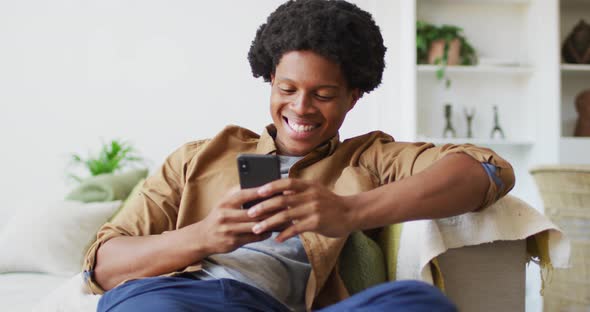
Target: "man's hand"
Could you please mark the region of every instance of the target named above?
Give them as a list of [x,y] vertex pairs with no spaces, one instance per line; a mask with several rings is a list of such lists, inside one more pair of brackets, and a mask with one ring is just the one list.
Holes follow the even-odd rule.
[[265,197],[258,192],[258,188],[254,188],[241,190],[239,187],[235,187],[223,196],[220,202],[211,211],[206,218],[195,224],[191,225],[197,233],[198,237],[202,237],[202,241],[205,245],[204,248],[207,254],[211,254],[228,253],[246,244],[264,240],[270,237],[271,232],[263,233],[264,232],[253,233],[252,230],[256,223],[269,215],[264,214],[260,214],[259,217],[250,217],[245,210],[241,208],[243,204],[249,201]]
[[270,183],[258,189],[258,194],[262,197],[278,193],[284,194],[269,199],[256,205],[248,210],[248,215],[253,218],[266,215],[271,215],[252,227],[252,231],[258,234],[278,227],[286,223],[293,223],[277,236],[276,240],[282,242],[303,232],[312,231],[330,237],[338,237],[346,235],[355,229],[354,223],[355,219],[354,214],[355,210],[350,198],[337,195],[325,187],[321,185],[298,179],[282,179]]

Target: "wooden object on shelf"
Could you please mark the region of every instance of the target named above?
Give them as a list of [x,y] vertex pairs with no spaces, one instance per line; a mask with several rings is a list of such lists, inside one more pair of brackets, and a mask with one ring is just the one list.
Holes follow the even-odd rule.
[[567,37],[564,42],[562,48],[562,56],[565,62],[569,63],[580,64],[590,64],[590,25],[583,20],[581,20]]
[[454,138],[456,137],[456,131],[452,125],[451,121],[452,119],[452,105],[447,103],[444,107],[445,119],[446,121],[445,128],[443,131],[443,138],[451,137]]
[[464,109],[464,114],[466,118],[467,126],[467,138],[473,138],[472,126],[472,122],[475,114],[475,108],[471,107],[469,109],[465,108]]
[[577,95],[575,103],[578,114],[578,119],[577,121],[574,135],[578,137],[590,137],[590,89],[583,91]]
[[[444,51],[445,47],[445,39],[440,39],[432,42],[430,48],[429,47],[428,62],[431,64],[436,64],[438,60],[443,60]],[[460,57],[461,43],[459,39],[455,38],[456,39],[451,40],[449,44],[447,58],[447,65],[458,65],[460,61]]]
[[491,132],[490,138],[493,139],[505,139],[505,135],[503,129],[500,127],[499,122],[498,110],[497,106],[493,106],[494,114],[494,126]]

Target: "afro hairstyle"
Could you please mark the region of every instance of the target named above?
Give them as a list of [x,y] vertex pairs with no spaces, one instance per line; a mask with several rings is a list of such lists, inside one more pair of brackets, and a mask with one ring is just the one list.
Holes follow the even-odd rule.
[[262,77],[267,82],[271,82],[271,77],[284,54],[293,51],[312,51],[339,64],[350,89],[358,88],[362,93],[367,93],[373,90],[381,83],[383,71],[385,66],[384,57],[386,49],[379,27],[375,23],[370,13],[364,11],[355,5],[341,0],[291,0],[279,6],[258,29],[249,51],[248,58],[254,78]]

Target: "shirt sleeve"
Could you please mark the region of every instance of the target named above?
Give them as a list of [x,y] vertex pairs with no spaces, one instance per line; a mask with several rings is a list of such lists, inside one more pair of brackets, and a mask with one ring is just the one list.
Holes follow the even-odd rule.
[[[376,140],[372,146],[365,153],[363,164],[377,175],[382,185],[408,177],[424,170],[437,161],[452,153],[464,153],[481,163],[488,174],[490,182],[483,203],[477,210],[487,207],[506,194],[513,188],[515,181],[514,171],[510,164],[491,149],[468,144],[455,145],[451,144],[436,146],[430,143],[420,143],[394,142],[390,136],[383,136]],[[490,170],[493,166],[494,170]]]
[[496,174],[497,168],[493,165],[489,163],[485,162],[481,164],[489,177],[493,180],[496,185],[500,189],[504,187],[504,183],[503,182]]
[[83,273],[85,282],[89,290],[96,295],[105,292],[94,279],[94,268],[96,264],[96,254],[101,245],[112,238],[120,236],[142,236],[158,234],[175,229],[185,177],[187,167],[201,145],[203,141],[187,143],[167,157],[163,165],[151,176],[146,179],[138,195],[128,199],[123,208],[111,221],[103,225],[97,234],[97,239],[87,251],[83,265]]

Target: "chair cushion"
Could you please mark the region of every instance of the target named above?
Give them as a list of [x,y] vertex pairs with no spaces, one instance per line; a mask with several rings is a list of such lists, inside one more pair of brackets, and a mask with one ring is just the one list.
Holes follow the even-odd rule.
[[372,286],[385,282],[387,278],[385,266],[385,259],[382,251],[378,244],[362,232],[353,232],[348,239],[340,255],[340,268],[339,273],[350,294],[352,295]]
[[120,200],[126,199],[132,190],[140,180],[146,177],[149,172],[145,169],[139,169],[135,170],[131,170],[125,173],[119,174],[103,174],[86,179],[66,196],[66,200],[72,200],[86,202],[100,202]]

